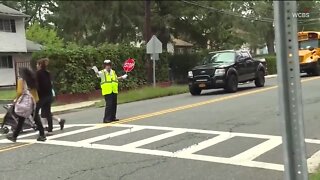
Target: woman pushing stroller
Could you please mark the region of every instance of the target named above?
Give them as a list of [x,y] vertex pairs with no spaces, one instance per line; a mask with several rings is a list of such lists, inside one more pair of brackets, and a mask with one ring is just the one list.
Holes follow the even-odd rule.
[[[34,109],[35,103],[38,103],[39,99],[39,98],[37,90],[37,82],[35,74],[29,69],[27,68],[21,68],[19,71],[19,76],[20,76],[17,83],[17,96],[15,100],[15,105],[16,107],[18,102],[23,103],[23,96],[27,97],[26,91],[30,92],[32,98],[34,103],[29,105],[28,103],[22,105],[23,109],[22,107],[20,110],[27,111],[33,111]],[[16,142],[17,138],[23,127],[23,125],[27,117],[22,117],[23,112],[21,113],[15,113],[18,118],[18,123],[16,127],[13,131],[13,134],[7,136],[7,139],[11,141]],[[34,120],[36,124],[39,131],[39,136],[36,141],[45,141],[46,139],[44,132],[44,131],[40,118],[35,118]],[[16,108],[15,106],[15,112],[16,110],[17,106]]]

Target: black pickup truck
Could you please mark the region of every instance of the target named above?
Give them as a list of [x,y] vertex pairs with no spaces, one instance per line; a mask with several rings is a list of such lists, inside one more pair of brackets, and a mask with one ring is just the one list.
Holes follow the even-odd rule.
[[225,50],[223,51],[210,52],[208,56],[204,58],[202,65],[197,66],[192,69],[188,73],[189,90],[192,95],[200,95],[202,90],[207,89],[211,89],[224,88],[228,92],[236,92],[238,88],[238,84],[247,82],[254,81],[256,87],[263,87],[265,83],[266,67],[266,62],[264,59],[258,60],[253,59],[251,55],[248,51]]

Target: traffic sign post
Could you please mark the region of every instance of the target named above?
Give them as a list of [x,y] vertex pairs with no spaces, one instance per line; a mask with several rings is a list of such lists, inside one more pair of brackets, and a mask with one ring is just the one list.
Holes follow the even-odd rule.
[[285,180],[308,180],[308,173],[306,155],[304,132],[304,130],[302,100],[300,74],[298,52],[297,27],[297,19],[293,15],[296,11],[296,1],[273,1],[274,5],[275,29],[277,52],[277,59],[280,107],[279,106],[280,115],[280,119],[283,129],[284,162],[285,166]]
[[151,54],[151,58],[153,62],[153,85],[155,88],[156,84],[155,69],[155,61],[158,60],[159,60],[159,54],[162,53],[162,44],[160,40],[154,35],[153,35],[149,42],[147,44],[147,54]]

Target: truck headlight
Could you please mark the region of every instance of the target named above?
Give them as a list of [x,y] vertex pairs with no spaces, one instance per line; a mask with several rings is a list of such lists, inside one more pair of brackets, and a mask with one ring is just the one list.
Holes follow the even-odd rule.
[[193,72],[192,71],[188,71],[188,77],[192,78],[193,76]]
[[215,71],[215,75],[218,76],[223,76],[225,73],[225,69],[216,69]]

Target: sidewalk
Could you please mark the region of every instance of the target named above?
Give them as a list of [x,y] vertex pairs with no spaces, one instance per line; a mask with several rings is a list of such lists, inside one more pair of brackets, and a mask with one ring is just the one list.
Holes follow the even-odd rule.
[[[102,100],[97,100],[93,101],[89,101],[77,103],[70,104],[57,106],[53,106],[52,109],[52,113],[54,113],[66,111],[76,109],[83,108],[94,105],[96,102],[100,102]],[[0,114],[0,118],[3,118],[5,114]]]

